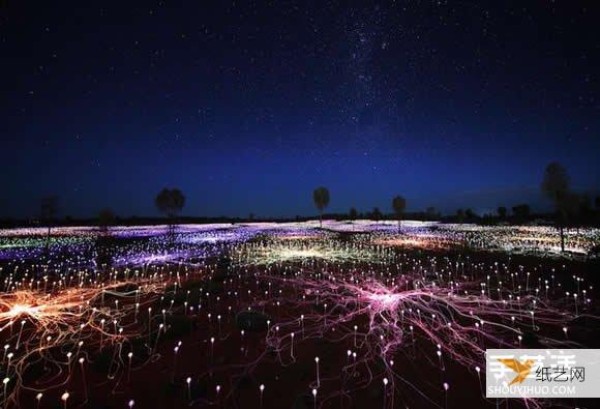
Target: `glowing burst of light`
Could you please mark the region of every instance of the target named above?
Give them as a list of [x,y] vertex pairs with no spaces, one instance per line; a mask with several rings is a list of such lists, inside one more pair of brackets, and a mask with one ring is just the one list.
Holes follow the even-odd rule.
[[[20,390],[26,389],[39,394],[56,386],[52,383],[38,382],[35,386],[26,383],[25,376],[32,364],[40,360],[52,363],[57,370],[57,377],[71,372],[71,357],[76,357],[83,345],[90,348],[114,345],[119,351],[125,342],[137,337],[143,332],[143,324],[131,319],[137,316],[142,307],[153,300],[157,294],[163,293],[170,280],[167,276],[159,280],[154,275],[133,280],[123,279],[87,286],[79,285],[56,288],[52,291],[27,285],[31,290],[19,290],[0,294],[0,330],[6,338],[4,370],[16,378],[10,391],[5,390],[0,401],[16,400]],[[67,361],[56,358],[52,352],[61,349],[68,349]],[[114,361],[115,368],[122,367],[122,362]],[[85,357],[79,357],[80,364],[85,363]],[[54,283],[64,283],[60,280]]]
[[36,307],[35,307],[28,305],[18,304],[16,304],[11,307],[11,309],[7,312],[7,316],[14,316],[12,317],[23,315],[23,314],[32,316],[38,314],[36,313],[40,310]]
[[380,312],[385,311],[397,311],[403,295],[396,293],[371,293],[366,295],[366,298],[369,302],[373,310]]

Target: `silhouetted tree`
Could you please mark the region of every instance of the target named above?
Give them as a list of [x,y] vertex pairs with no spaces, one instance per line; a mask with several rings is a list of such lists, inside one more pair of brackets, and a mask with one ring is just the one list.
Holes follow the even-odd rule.
[[560,217],[562,224],[566,227],[575,226],[577,229],[584,224],[589,213],[591,213],[591,207],[589,197],[572,192],[568,192],[564,197]]
[[568,210],[572,205],[572,198],[569,198],[570,194],[570,182],[569,177],[565,168],[557,162],[552,162],[546,167],[541,187],[543,194],[552,201],[554,206],[561,240],[561,249],[564,253],[564,227],[567,217]]
[[474,220],[476,217],[476,216],[473,210],[469,208],[465,211],[465,217],[470,221]]
[[353,207],[352,207],[349,212],[349,219],[353,221],[357,219],[358,214],[357,210]]
[[463,209],[458,209],[456,212],[456,218],[458,222],[459,223],[463,223],[465,218],[465,213]]
[[431,207],[427,207],[426,211],[426,215],[428,220],[434,220],[440,217],[435,208],[436,207],[429,206]]
[[116,221],[116,217],[113,211],[109,208],[103,208],[98,214],[97,221],[99,229],[101,233],[97,237],[95,242],[96,256],[96,268],[100,271],[107,271],[111,269],[114,249],[111,243],[111,239],[109,233],[109,228],[114,225]]
[[404,197],[398,195],[398,196],[394,197],[392,201],[392,207],[395,215],[398,221],[398,229],[400,232],[401,226],[401,224],[402,216],[406,208],[406,201]]
[[113,211],[109,208],[104,208],[99,212],[98,217],[98,225],[101,231],[106,232],[108,231],[109,227],[113,225],[115,222],[116,217]]
[[174,225],[174,219],[182,210],[185,204],[185,197],[181,191],[177,188],[170,189],[165,188],[156,195],[155,204],[158,210],[169,218],[169,224],[172,228]]
[[323,211],[328,205],[330,200],[330,196],[329,192],[327,188],[322,186],[317,188],[313,191],[313,200],[319,212],[319,217],[320,227],[322,227],[322,217]]
[[50,237],[52,224],[55,220],[58,213],[58,197],[53,195],[42,198],[41,202],[40,215],[41,221],[47,225],[47,241],[46,245],[48,245]]
[[505,220],[507,215],[507,208],[503,206],[499,206],[497,210],[498,215],[501,220]]
[[376,221],[377,222],[382,219],[382,214],[378,207],[374,207],[371,215],[372,219]]
[[[596,196],[593,201],[594,205],[593,223],[597,226],[600,225],[600,196]],[[599,248],[600,250],[600,246],[598,246]]]
[[514,217],[518,224],[526,221],[529,219],[530,215],[530,206],[527,204],[518,204],[520,205],[513,206],[512,210]]

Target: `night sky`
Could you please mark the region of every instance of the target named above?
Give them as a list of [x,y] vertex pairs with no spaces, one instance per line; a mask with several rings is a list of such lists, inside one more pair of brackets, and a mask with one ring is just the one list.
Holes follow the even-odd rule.
[[482,212],[526,202],[541,210],[546,204],[541,197],[540,184],[546,163],[557,159],[568,169],[575,189],[597,192],[600,185],[600,8],[591,1],[404,1],[349,5],[345,2],[241,1],[92,1],[60,2],[4,0],[0,13],[0,122],[1,182],[0,216],[27,217],[38,215],[40,198],[51,193],[60,197],[61,216],[89,217],[108,205],[119,215],[155,216],[154,197],[162,187],[180,187],[188,198],[183,214],[198,216],[287,216],[315,214],[311,190],[322,184],[331,192],[330,212],[347,212],[352,205],[362,212],[377,207],[389,213],[393,195],[403,194],[410,212],[432,206],[447,213],[466,207]]

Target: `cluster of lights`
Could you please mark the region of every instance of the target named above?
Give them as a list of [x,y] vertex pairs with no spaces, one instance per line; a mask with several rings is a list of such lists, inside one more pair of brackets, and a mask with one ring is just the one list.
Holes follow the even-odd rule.
[[350,243],[341,243],[331,238],[313,239],[306,239],[301,236],[295,239],[277,238],[272,240],[244,243],[240,246],[236,247],[232,253],[234,259],[243,265],[265,265],[292,262],[309,262],[313,260],[322,260],[332,263],[367,262],[384,263],[392,258],[392,252],[383,248],[354,242]]

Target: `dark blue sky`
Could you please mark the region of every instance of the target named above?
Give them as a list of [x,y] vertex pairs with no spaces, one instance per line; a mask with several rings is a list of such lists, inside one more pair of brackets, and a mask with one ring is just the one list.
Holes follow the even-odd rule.
[[451,213],[461,206],[484,211],[525,202],[543,207],[539,187],[545,165],[555,159],[566,165],[576,189],[597,192],[600,185],[600,35],[598,24],[600,8],[587,1],[404,1],[349,5],[345,2],[241,1],[47,2],[3,1],[0,23],[0,88],[1,181],[0,216],[25,217],[38,214],[40,197],[53,193],[60,197],[62,215],[91,216],[107,205],[120,215],[155,215],[153,198],[163,186],[180,187],[188,197],[184,215],[286,216],[314,214],[311,190],[321,184],[331,189],[330,211],[347,211],[352,205],[365,212],[376,206],[388,212],[393,195],[405,195],[410,211],[432,206]]

